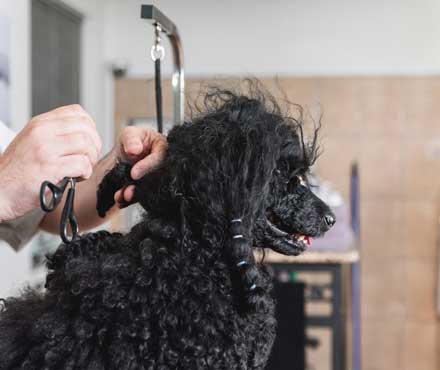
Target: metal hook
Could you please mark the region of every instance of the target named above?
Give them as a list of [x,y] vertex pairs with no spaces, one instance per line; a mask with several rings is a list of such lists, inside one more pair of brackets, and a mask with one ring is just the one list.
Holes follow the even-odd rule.
[[164,59],[165,55],[165,50],[163,46],[161,44],[161,40],[160,33],[162,32],[162,28],[160,24],[156,22],[155,27],[155,42],[151,49],[150,53],[151,57],[154,62],[158,59],[162,61]]

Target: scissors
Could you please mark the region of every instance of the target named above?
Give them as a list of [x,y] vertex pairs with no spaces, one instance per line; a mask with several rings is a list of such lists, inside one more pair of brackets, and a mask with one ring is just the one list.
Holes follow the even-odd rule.
[[[74,211],[74,200],[76,179],[66,177],[57,185],[54,184],[48,181],[43,182],[40,189],[40,205],[43,211],[48,212],[55,210],[61,201],[68,184],[70,184],[70,187],[68,191],[66,201],[62,212],[59,231],[62,241],[67,244],[70,243],[76,239],[78,234],[78,223]],[[69,237],[68,229],[69,225],[71,230],[71,236]]]

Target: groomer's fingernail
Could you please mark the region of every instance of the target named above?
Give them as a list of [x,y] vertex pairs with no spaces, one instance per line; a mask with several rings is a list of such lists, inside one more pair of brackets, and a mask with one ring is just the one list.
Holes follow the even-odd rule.
[[125,150],[127,153],[131,153],[138,154],[142,149],[142,143],[138,141],[132,141],[126,144]]

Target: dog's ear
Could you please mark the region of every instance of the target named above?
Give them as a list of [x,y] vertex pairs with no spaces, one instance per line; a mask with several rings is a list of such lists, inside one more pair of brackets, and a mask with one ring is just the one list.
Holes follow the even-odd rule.
[[107,211],[113,207],[115,203],[114,194],[120,189],[130,184],[133,184],[134,182],[131,178],[130,173],[132,166],[131,164],[124,162],[118,162],[116,166],[105,175],[100,184],[98,188],[97,195],[97,203],[96,207],[99,217],[105,217]]
[[208,114],[204,114],[192,122],[173,128],[168,137],[169,144],[168,157],[169,189],[176,189],[167,194],[180,194],[185,206],[184,211],[180,213],[184,224],[198,231],[202,240],[214,245],[224,245],[239,293],[246,303],[246,307],[253,309],[265,304],[266,298],[264,278],[257,267],[253,254],[253,237],[256,220],[262,217],[266,211],[270,188],[284,138],[288,133],[287,126],[283,125],[284,119],[276,106],[269,108],[260,100],[225,92],[220,92],[212,99],[218,99],[211,108],[207,107]]

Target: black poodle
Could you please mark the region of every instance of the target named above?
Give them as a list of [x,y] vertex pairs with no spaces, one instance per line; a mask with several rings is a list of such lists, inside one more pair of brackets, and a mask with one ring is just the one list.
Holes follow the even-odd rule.
[[130,165],[121,163],[106,175],[99,189],[98,211],[102,216],[114,204],[113,193],[130,182],[136,185],[136,198],[146,211],[145,218],[126,235],[102,231],[85,235],[70,245],[61,245],[48,262],[49,271],[44,294],[28,291],[18,298],[4,300],[0,320],[0,370],[75,370],[222,369],[226,370],[264,369],[275,337],[274,301],[271,297],[271,277],[266,268],[254,259],[254,248],[266,247],[287,255],[296,255],[304,251],[312,238],[321,235],[334,224],[335,218],[327,205],[313,194],[307,185],[307,171],[316,158],[316,129],[311,143],[304,141],[302,122],[283,113],[272,97],[257,90],[245,95],[218,89],[206,94],[203,111],[196,114],[192,121],[173,128],[168,137],[169,147],[167,157],[162,167],[135,183],[129,178]]

